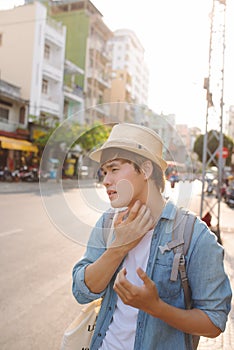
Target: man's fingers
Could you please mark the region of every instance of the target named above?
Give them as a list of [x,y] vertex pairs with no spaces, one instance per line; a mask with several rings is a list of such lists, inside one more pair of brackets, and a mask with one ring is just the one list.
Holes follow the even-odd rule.
[[139,277],[144,283],[146,285],[152,282],[151,281],[151,280],[143,270],[139,267],[138,269],[137,267],[137,273]]
[[141,203],[138,199],[134,204],[130,211],[129,210],[129,214],[127,220],[129,222],[133,221],[137,216],[139,211],[141,207]]
[[146,209],[144,213],[140,219],[140,223],[138,223],[147,229],[147,231],[152,228],[154,222],[153,215],[152,217],[151,212],[149,208],[146,208]]
[[126,268],[123,268],[117,275],[114,285],[114,289],[118,294],[121,293],[126,293],[129,288],[131,287],[131,283],[128,281],[126,277],[127,273]]
[[118,214],[115,220],[114,225],[115,227],[121,224],[125,215],[128,213],[128,209],[124,210],[126,211],[122,211],[119,213]]

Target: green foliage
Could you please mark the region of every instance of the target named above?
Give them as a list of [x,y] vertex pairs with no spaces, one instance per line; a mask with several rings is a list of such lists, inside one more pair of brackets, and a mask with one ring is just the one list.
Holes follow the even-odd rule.
[[82,126],[77,123],[72,123],[70,124],[69,123],[53,128],[47,133],[38,138],[36,141],[37,146],[44,148],[47,144],[52,146],[55,144],[66,143],[67,147],[72,149],[76,145],[78,144],[84,152],[87,152],[101,144],[105,142],[109,135],[111,129],[108,125],[97,124],[90,128],[90,126]]
[[[210,152],[207,152],[207,162],[208,162],[210,158],[210,154],[213,155],[217,150],[218,152],[219,142],[219,132],[215,131],[216,130],[212,130],[208,132],[207,143],[207,148]],[[203,158],[203,149],[204,135],[200,135],[196,140],[194,146],[194,151],[198,156],[200,161],[202,162]],[[233,142],[231,138],[223,134],[223,147],[229,148],[228,149],[229,154],[227,159],[226,160],[226,165],[230,165],[231,163],[231,159],[233,147]],[[212,165],[216,165],[218,164],[213,161],[210,162],[211,167]],[[216,138],[215,136],[215,132],[217,136]],[[215,159],[217,160],[217,155]]]
[[104,143],[108,137],[111,130],[111,127],[104,125],[100,124],[96,124],[95,126],[90,129],[91,128],[86,128],[79,138],[75,144],[79,144],[83,150],[88,151],[97,147]]

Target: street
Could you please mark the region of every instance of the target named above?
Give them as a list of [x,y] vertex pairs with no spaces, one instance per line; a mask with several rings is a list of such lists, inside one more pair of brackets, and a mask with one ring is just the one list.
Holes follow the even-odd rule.
[[[79,306],[73,297],[71,291],[71,274],[72,268],[83,252],[90,230],[102,212],[108,205],[103,188],[89,185],[78,188],[74,183],[61,188],[60,184],[50,183],[44,184],[40,191],[37,183],[26,183],[18,184],[0,183],[1,228],[0,232],[1,252],[0,256],[1,270],[0,280],[1,284],[0,297],[0,309],[1,313],[0,326],[0,350],[59,350],[62,335],[65,329],[78,313]],[[225,249],[225,265],[228,273],[233,279],[234,243],[234,211],[222,202],[221,207],[222,215],[221,220],[222,238]],[[194,182],[192,189],[189,183],[178,183],[172,193],[167,187],[168,195],[181,205],[186,205],[198,213],[200,197],[200,182]],[[234,349],[234,314],[231,312],[226,332],[215,340],[202,339],[199,349],[226,350]],[[183,197],[178,194],[183,192]]]

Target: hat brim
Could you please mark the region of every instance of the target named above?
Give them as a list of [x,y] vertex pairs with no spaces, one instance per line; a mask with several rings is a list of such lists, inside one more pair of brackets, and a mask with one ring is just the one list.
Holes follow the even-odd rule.
[[[128,151],[132,152],[132,153],[140,155],[150,160],[158,165],[164,172],[168,166],[167,162],[163,159],[156,156],[148,152],[150,151],[143,149],[137,149],[129,146],[119,147],[121,146],[116,146],[116,148],[121,148]],[[93,151],[89,154],[89,158],[99,163],[101,162],[101,156],[103,151],[106,150],[113,148],[113,145],[109,146],[105,146]]]

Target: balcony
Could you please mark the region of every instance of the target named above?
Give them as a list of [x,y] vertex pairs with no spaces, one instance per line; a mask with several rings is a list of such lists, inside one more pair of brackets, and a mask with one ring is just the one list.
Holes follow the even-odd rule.
[[66,32],[65,28],[61,23],[54,20],[50,18],[47,18],[47,20],[45,32],[45,38],[56,45],[57,46],[63,48],[65,44],[65,36]]
[[95,51],[95,55],[96,53],[97,55],[98,56],[94,55],[98,58],[97,59],[104,61],[102,62],[107,62],[111,61],[111,53],[107,51],[105,45],[102,44],[94,39],[92,41],[92,38],[89,45],[89,49]]
[[95,79],[99,84],[100,88],[104,89],[106,88],[110,88],[111,86],[110,81],[105,78],[103,78],[103,73],[98,71],[98,70],[93,69],[89,69],[87,73],[87,78],[90,79]]
[[10,122],[2,118],[0,118],[0,130],[2,130],[8,132],[16,132],[16,130],[19,126],[19,123]]
[[62,82],[63,80],[63,69],[59,69],[55,67],[48,61],[44,61],[43,64],[43,74],[52,80],[59,81],[57,82]]
[[56,100],[51,97],[46,97],[46,95],[42,95],[41,104],[41,111],[57,116],[60,116],[60,103],[61,102],[58,97],[57,103]]
[[83,92],[80,88],[76,86],[72,87],[65,85],[64,88],[64,96],[70,100],[82,103],[84,98],[83,97]]

